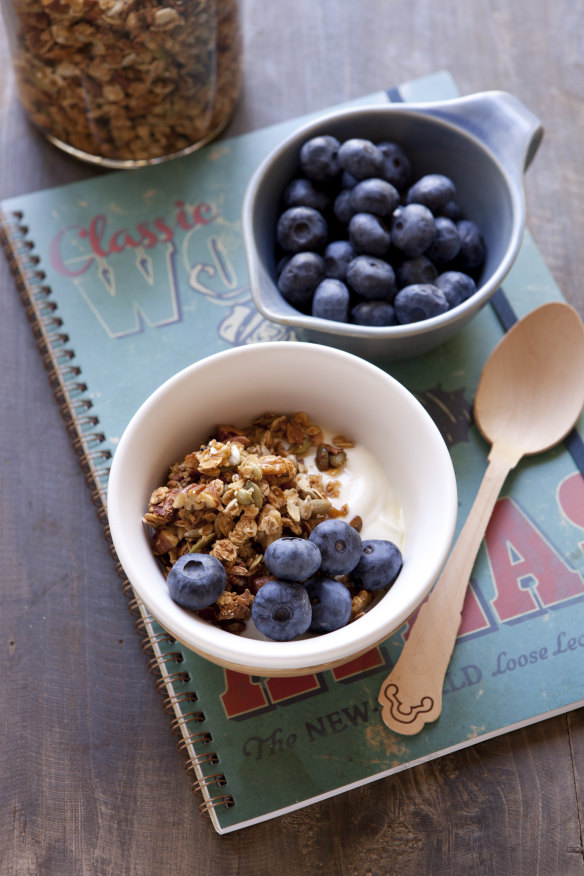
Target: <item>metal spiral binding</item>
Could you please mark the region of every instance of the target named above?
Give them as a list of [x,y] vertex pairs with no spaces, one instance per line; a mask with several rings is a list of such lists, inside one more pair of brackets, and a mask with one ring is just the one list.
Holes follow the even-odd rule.
[[199,805],[199,812],[202,817],[211,817],[211,809],[222,807],[227,808],[231,808],[236,804],[230,795],[225,794],[212,797]]
[[181,737],[184,733],[185,729],[189,723],[194,722],[200,723],[205,720],[205,716],[203,712],[199,711],[194,711],[187,713],[182,713],[179,717],[175,717],[170,723],[170,730],[173,735]]
[[180,672],[170,673],[162,676],[155,681],[155,686],[158,692],[163,696],[168,685],[172,685],[176,683],[187,684],[191,682],[192,680],[188,672],[182,671]]
[[[212,742],[212,735],[207,731],[202,731],[198,733],[183,734],[177,745],[179,752],[184,753],[188,753],[188,746],[192,744],[204,743],[206,744]],[[212,753],[211,757],[216,758],[216,754]],[[209,760],[206,762],[214,762]]]
[[188,692],[173,693],[166,697],[163,702],[163,708],[166,714],[170,715],[174,715],[178,706],[182,703],[192,703],[197,701],[196,694],[192,691],[186,691]]
[[211,733],[201,729],[191,729],[190,724],[199,724],[206,719],[201,711],[181,712],[181,705],[197,702],[195,692],[175,690],[174,683],[189,684],[192,678],[178,666],[184,658],[180,651],[164,651],[161,646],[174,644],[174,639],[167,632],[156,632],[155,621],[135,593],[121,566],[113,545],[107,519],[106,492],[111,453],[105,446],[106,436],[98,430],[100,420],[91,412],[92,402],[86,397],[87,385],[83,382],[81,369],[75,362],[75,352],[68,347],[69,337],[65,331],[44,272],[40,267],[40,259],[34,252],[34,242],[28,239],[29,230],[23,222],[23,213],[16,211],[11,213],[0,213],[0,245],[4,250],[43,362],[48,372],[49,382],[59,407],[100,521],[104,528],[104,534],[127,600],[128,609],[135,618],[136,629],[142,640],[142,647],[148,658],[148,668],[156,678],[156,690],[164,696],[163,707],[166,714],[173,716],[170,726],[171,732],[179,737],[178,750],[185,755],[185,769],[194,775],[193,791],[201,792],[204,798],[199,807],[200,813],[207,816],[218,806],[232,807],[234,800],[228,793],[210,797],[209,787],[227,785],[225,777],[219,774],[204,776],[201,767],[218,763],[217,753],[210,751],[196,751],[195,746],[212,742]]
[[226,784],[225,777],[220,774],[215,774],[206,776],[199,780],[197,784],[198,784],[200,788],[204,787],[208,787],[213,784],[218,786],[222,786]]
[[92,401],[83,395],[87,390],[85,384],[77,379],[82,371],[71,361],[75,359],[75,352],[68,347],[69,337],[62,329],[62,324],[56,303],[51,298],[51,289],[46,283],[46,276],[40,265],[39,257],[34,253],[34,242],[28,239],[29,230],[23,222],[22,212],[0,214],[0,244],[4,249],[37,344],[45,366],[49,373],[49,381],[89,486],[105,496],[105,486],[109,469],[92,469],[91,464],[96,457],[101,463],[111,459],[111,452],[102,446],[97,453],[95,449],[96,443],[104,443],[106,438],[86,430],[87,422],[82,419],[84,413],[92,407]]
[[150,672],[158,678],[162,677],[162,671],[166,664],[173,662],[177,664],[184,661],[184,656],[179,652],[170,652],[163,655],[155,654],[148,662],[148,668]]
[[142,637],[142,649],[147,656],[154,656],[155,652],[155,645],[162,643],[173,644],[175,640],[169,634],[164,631],[152,637],[149,637],[143,622],[142,616],[136,621],[135,626],[137,631]]

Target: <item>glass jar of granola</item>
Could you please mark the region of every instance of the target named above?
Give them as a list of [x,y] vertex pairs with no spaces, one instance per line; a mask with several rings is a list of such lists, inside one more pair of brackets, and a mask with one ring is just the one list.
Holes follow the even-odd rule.
[[19,96],[29,118],[54,144],[82,159],[109,167],[133,167],[156,162],[194,150],[217,135],[229,121],[239,94],[241,78],[241,39],[238,0],[7,0],[2,6],[10,39]]

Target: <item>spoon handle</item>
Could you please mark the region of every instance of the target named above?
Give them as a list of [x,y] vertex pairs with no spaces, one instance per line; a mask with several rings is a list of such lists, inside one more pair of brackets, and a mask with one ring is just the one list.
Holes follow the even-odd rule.
[[389,728],[403,735],[414,735],[422,730],[424,724],[435,721],[441,713],[443,683],[459,629],[465,596],[473,566],[491,515],[507,474],[518,462],[521,454],[493,445],[486,471],[467,519],[432,591],[420,609],[396,664],[382,684],[378,699],[381,706],[383,721]]

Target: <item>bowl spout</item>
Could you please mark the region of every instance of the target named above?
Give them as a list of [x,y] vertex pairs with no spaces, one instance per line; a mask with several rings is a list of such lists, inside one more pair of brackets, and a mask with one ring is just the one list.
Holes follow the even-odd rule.
[[530,164],[538,150],[544,131],[541,121],[520,100],[510,93],[502,91],[488,91],[430,105],[424,107],[428,114],[455,124],[481,140],[485,145],[497,158],[505,170],[513,176],[520,177]]

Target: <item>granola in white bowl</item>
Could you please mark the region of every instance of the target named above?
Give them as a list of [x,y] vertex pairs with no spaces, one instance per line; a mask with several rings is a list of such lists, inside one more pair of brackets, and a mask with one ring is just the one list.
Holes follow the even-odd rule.
[[[121,437],[111,467],[108,485],[108,516],[113,543],[118,559],[140,603],[167,631],[193,651],[222,666],[255,675],[299,675],[346,662],[383,641],[415,611],[430,590],[449,551],[455,527],[458,506],[455,474],[448,449],[436,425],[414,395],[386,372],[364,360],[332,347],[302,342],[288,341],[257,343],[235,347],[203,359],[172,376],[148,397],[132,418]],[[332,430],[332,436],[348,435],[356,447],[364,447],[378,465],[395,494],[403,516],[403,568],[388,592],[353,622],[331,632],[300,637],[290,641],[267,641],[233,634],[176,603],[170,596],[163,568],[152,550],[150,529],[143,523],[152,493],[166,482],[170,462],[183,459],[207,441],[218,423],[248,423],[252,411],[305,411]],[[345,502],[341,495],[329,498],[335,508]],[[354,500],[346,521],[360,512]],[[353,448],[345,449],[350,462]]]
[[[404,539],[403,518],[397,498],[377,461],[363,446],[356,446],[346,436],[327,433],[303,412],[285,415],[266,412],[248,426],[220,425],[206,443],[170,466],[166,482],[153,490],[143,522],[153,529],[151,545],[167,574],[180,556],[205,552],[218,559],[226,570],[226,589],[214,604],[198,612],[200,616],[233,632],[257,635],[250,620],[253,599],[270,574],[264,563],[264,552],[272,542],[284,536],[308,538],[312,530],[327,518],[344,518],[365,538],[386,538],[401,547]],[[353,600],[350,620],[356,620],[374,601],[375,595],[344,580]]]

